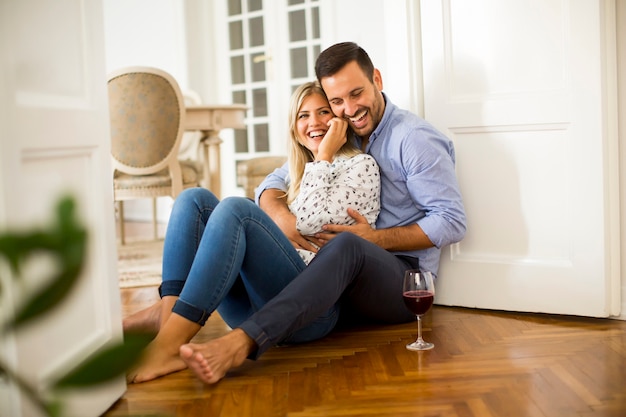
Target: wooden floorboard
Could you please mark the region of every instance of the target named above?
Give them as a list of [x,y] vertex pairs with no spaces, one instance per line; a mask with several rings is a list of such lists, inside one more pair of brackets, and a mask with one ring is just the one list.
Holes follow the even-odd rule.
[[[436,344],[432,351],[412,352],[404,348],[416,334],[416,323],[393,326],[377,326],[336,332],[324,339],[313,343],[271,349],[257,361],[249,361],[215,385],[207,386],[197,381],[189,371],[183,371],[146,383],[128,386],[127,393],[104,415],[108,417],[147,415],[178,416],[284,416],[297,417],[330,416],[363,416],[500,417],[504,416],[553,417],[626,416],[626,321],[504,312],[434,306],[424,321],[424,338]],[[156,300],[156,288],[121,289],[125,316]],[[213,316],[196,339],[205,340],[224,334],[228,329],[218,316]]]

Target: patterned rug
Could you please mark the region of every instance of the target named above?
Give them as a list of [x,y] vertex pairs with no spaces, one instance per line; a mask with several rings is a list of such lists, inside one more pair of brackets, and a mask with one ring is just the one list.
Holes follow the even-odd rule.
[[151,241],[146,241],[128,242],[124,245],[118,244],[118,265],[119,283],[121,288],[125,288],[149,286],[158,286],[161,281],[163,240]]

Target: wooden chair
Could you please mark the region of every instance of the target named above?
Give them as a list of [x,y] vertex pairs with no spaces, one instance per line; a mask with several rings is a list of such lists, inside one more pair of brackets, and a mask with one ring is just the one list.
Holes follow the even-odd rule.
[[256,157],[237,162],[237,176],[238,184],[243,187],[246,197],[254,199],[254,193],[255,189],[263,180],[263,179],[275,169],[283,165],[288,158],[284,156],[263,156],[261,157]]
[[111,148],[113,165],[114,199],[118,204],[121,242],[125,244],[123,201],[134,199],[151,198],[153,203],[153,218],[154,238],[158,238],[157,229],[156,197],[167,196],[175,198],[183,189],[198,186],[201,174],[196,163],[178,160],[178,153],[184,127],[185,108],[182,93],[175,79],[165,71],[149,67],[127,67],[112,72],[108,78],[108,88],[111,128]]

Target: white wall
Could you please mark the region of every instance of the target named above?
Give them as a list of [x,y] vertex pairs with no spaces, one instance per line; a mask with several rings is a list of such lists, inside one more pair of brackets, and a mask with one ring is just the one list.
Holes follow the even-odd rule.
[[124,66],[137,65],[144,65],[158,67],[172,74],[183,89],[187,88],[187,64],[184,10],[184,3],[179,0],[104,0],[105,37],[106,59],[107,72]]

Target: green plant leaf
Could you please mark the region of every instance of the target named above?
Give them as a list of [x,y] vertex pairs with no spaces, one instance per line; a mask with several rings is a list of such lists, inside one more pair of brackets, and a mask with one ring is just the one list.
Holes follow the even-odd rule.
[[62,198],[57,207],[57,220],[47,230],[21,234],[17,233],[7,233],[0,240],[0,253],[4,254],[14,271],[18,274],[20,263],[25,261],[28,256],[37,252],[50,252],[59,262],[59,269],[48,283],[34,293],[16,313],[14,319],[5,325],[4,331],[14,329],[54,308],[67,296],[80,276],[86,252],[87,234],[85,228],[76,221],[74,200],[70,197]]
[[63,404],[60,400],[56,399],[46,402],[46,409],[50,417],[63,417]]
[[7,329],[10,330],[18,327],[28,322],[52,309],[62,301],[72,289],[72,288],[80,273],[71,270],[64,271],[56,276],[49,285],[44,286],[36,292],[24,306],[20,308],[12,322],[8,325]]
[[[44,232],[38,231],[33,232],[23,233],[6,232],[0,235],[0,253],[7,261],[13,274],[12,275],[15,280],[20,277],[20,265],[32,254],[45,248],[44,244],[49,239]],[[2,289],[0,286],[0,294]]]
[[125,335],[123,343],[107,348],[98,352],[69,373],[61,378],[52,385],[56,388],[69,388],[82,387],[94,385],[107,381],[124,374],[137,361],[141,355],[143,350],[153,338],[154,334],[133,332]]

